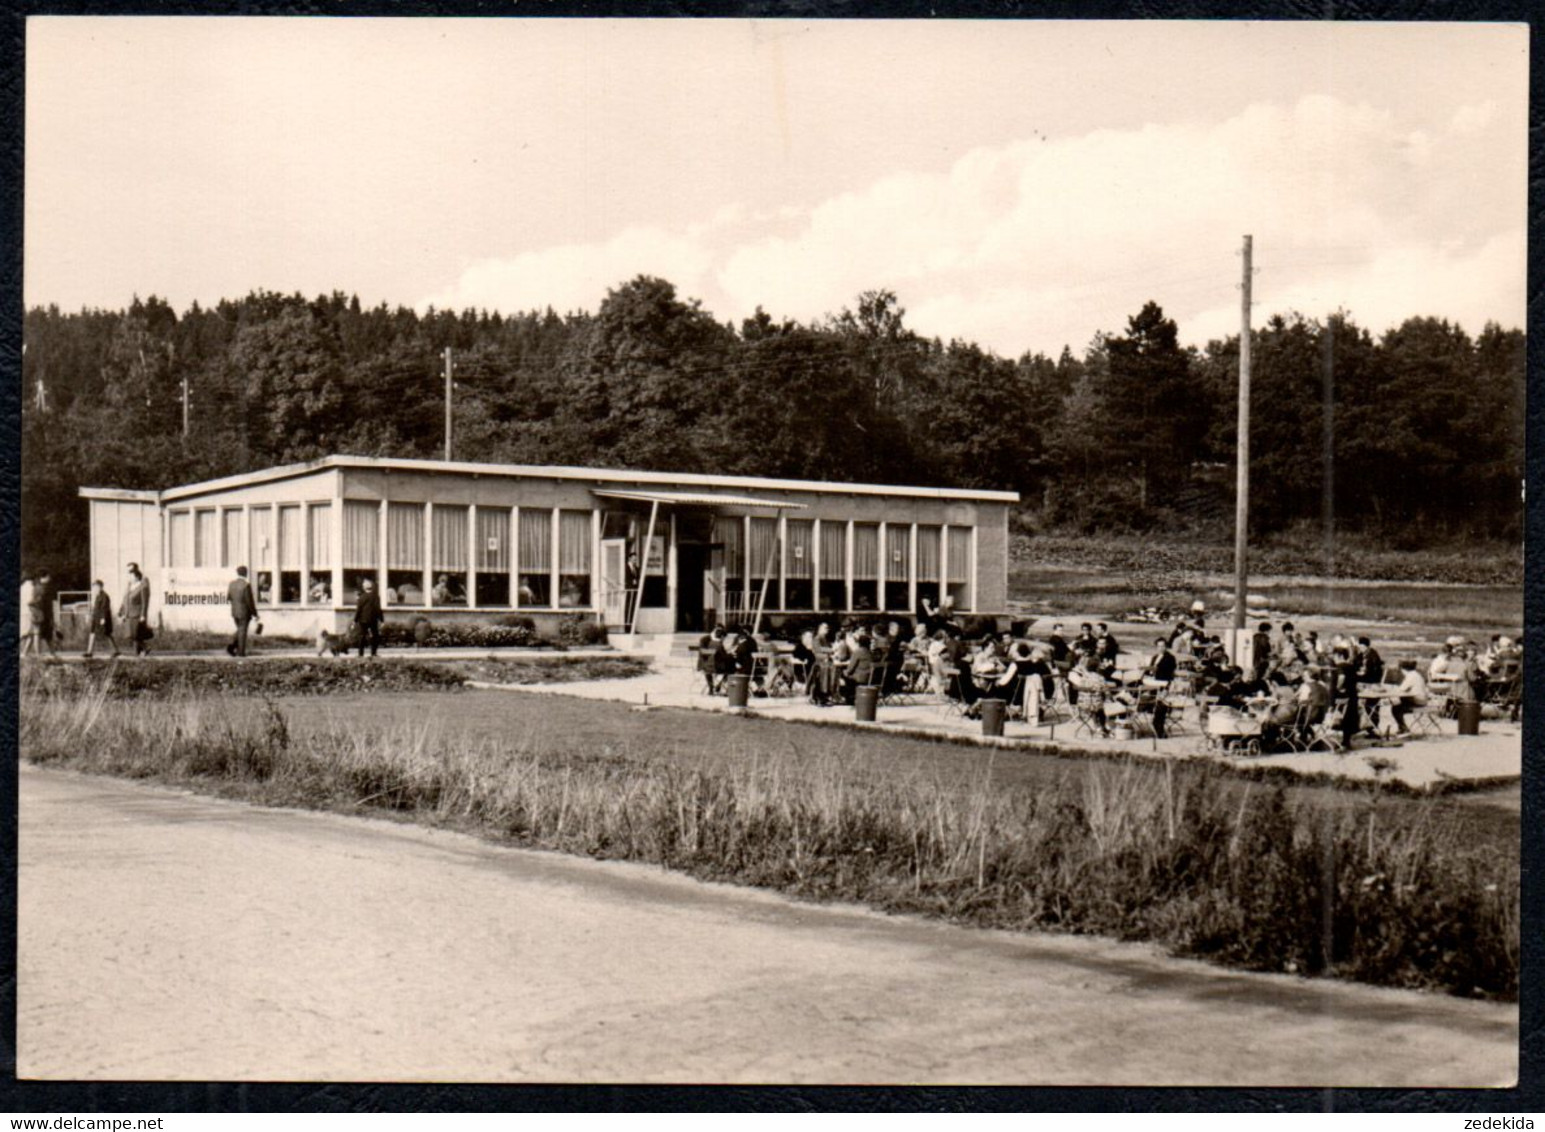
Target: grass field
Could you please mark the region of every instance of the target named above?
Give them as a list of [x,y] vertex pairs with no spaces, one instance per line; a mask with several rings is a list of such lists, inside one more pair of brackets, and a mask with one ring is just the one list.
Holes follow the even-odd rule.
[[1251,782],[1201,767],[1064,759],[795,724],[499,692],[352,694],[271,700],[166,694],[154,705],[128,710],[101,690],[41,696],[28,670],[22,691],[22,756],[94,772],[158,779],[273,804],[379,811],[569,852],[656,862],[697,875],[996,927],[1086,932],[1157,941],[1176,951],[1254,969],[1332,974],[1380,983],[1511,997],[1517,990],[1518,814],[1504,809],[1392,794]]
[[[1450,633],[1520,632],[1523,622],[1522,586],[1264,578],[1250,582],[1251,609],[1311,624],[1317,619],[1399,623],[1431,629],[1439,637]],[[1121,618],[1152,607],[1178,615],[1200,597],[1217,616],[1233,607],[1232,579],[1202,571],[1163,573],[1141,572],[1128,574],[1114,568],[1019,561],[1010,566],[1009,597],[1029,610],[1053,615]]]

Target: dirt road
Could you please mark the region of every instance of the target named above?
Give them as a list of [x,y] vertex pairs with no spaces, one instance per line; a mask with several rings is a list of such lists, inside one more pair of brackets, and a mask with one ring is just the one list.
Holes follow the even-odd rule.
[[1162,957],[1145,947],[971,930],[841,908],[797,905],[771,895],[692,882],[651,869],[500,848],[458,835],[338,816],[253,808],[167,790],[22,767],[20,800],[18,1070],[22,1077],[354,1080],[864,1082],[1455,1086],[1508,1084],[1516,1077],[1516,1008],[1283,977],[1234,974]]

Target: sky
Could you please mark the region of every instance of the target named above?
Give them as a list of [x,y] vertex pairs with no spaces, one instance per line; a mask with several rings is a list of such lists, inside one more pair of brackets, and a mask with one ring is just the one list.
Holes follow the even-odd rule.
[[257,290],[356,293],[366,305],[593,312],[611,289],[642,273],[661,276],[724,322],[756,311],[809,322],[840,311],[866,290],[894,290],[914,331],[976,342],[1001,354],[1081,352],[1098,331],[1118,333],[1146,300],[1158,301],[1192,345],[1239,331],[1242,236],[1254,237],[1253,319],[1344,310],[1375,334],[1415,314],[1445,317],[1476,333],[1488,320],[1523,327],[1525,316],[1528,31],[1523,25],[1032,21],[852,21],[31,17],[27,23],[24,294],[27,305],[118,308],[153,293],[182,309]]

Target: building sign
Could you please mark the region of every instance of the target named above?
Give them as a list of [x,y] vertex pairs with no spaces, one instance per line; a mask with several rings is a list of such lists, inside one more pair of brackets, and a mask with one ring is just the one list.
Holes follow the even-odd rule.
[[653,576],[664,576],[666,572],[666,541],[664,535],[656,535],[651,539],[646,564],[646,574]]
[[206,569],[169,569],[164,572],[163,592],[160,597],[160,604],[168,610],[228,605],[228,586],[235,573],[230,571]]

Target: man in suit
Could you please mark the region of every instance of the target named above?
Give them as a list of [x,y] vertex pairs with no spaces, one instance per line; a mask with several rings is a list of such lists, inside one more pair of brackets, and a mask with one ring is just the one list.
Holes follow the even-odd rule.
[[149,651],[147,644],[149,629],[148,621],[150,590],[148,579],[143,576],[136,562],[128,564],[129,582],[120,611],[127,627],[129,638],[133,645],[136,657],[146,655]]
[[1101,622],[1096,625],[1096,658],[1101,673],[1108,675],[1116,669],[1120,647],[1115,637],[1109,633],[1108,624]]
[[1156,651],[1146,667],[1144,675],[1144,694],[1153,696],[1152,721],[1156,738],[1166,738],[1166,722],[1169,708],[1165,698],[1169,684],[1173,681],[1177,668],[1177,658],[1170,649],[1168,639],[1161,636],[1155,640]]
[[238,566],[236,570],[237,576],[228,585],[228,599],[235,628],[233,639],[226,649],[229,656],[247,656],[247,641],[249,624],[257,618],[256,602],[247,575],[247,566]]
[[377,656],[380,640],[380,626],[385,619],[373,578],[364,578],[362,582],[355,609],[354,622],[359,630],[359,656],[363,658],[368,641],[372,658]]
[[1251,645],[1252,680],[1257,683],[1263,683],[1273,664],[1273,646],[1271,636],[1271,623],[1261,622],[1252,638]]
[[[1355,656],[1358,683],[1363,686],[1384,684],[1385,666],[1381,656],[1368,636],[1359,636],[1356,641]],[[1381,705],[1376,701],[1367,706],[1366,730],[1371,735],[1376,735]]]

